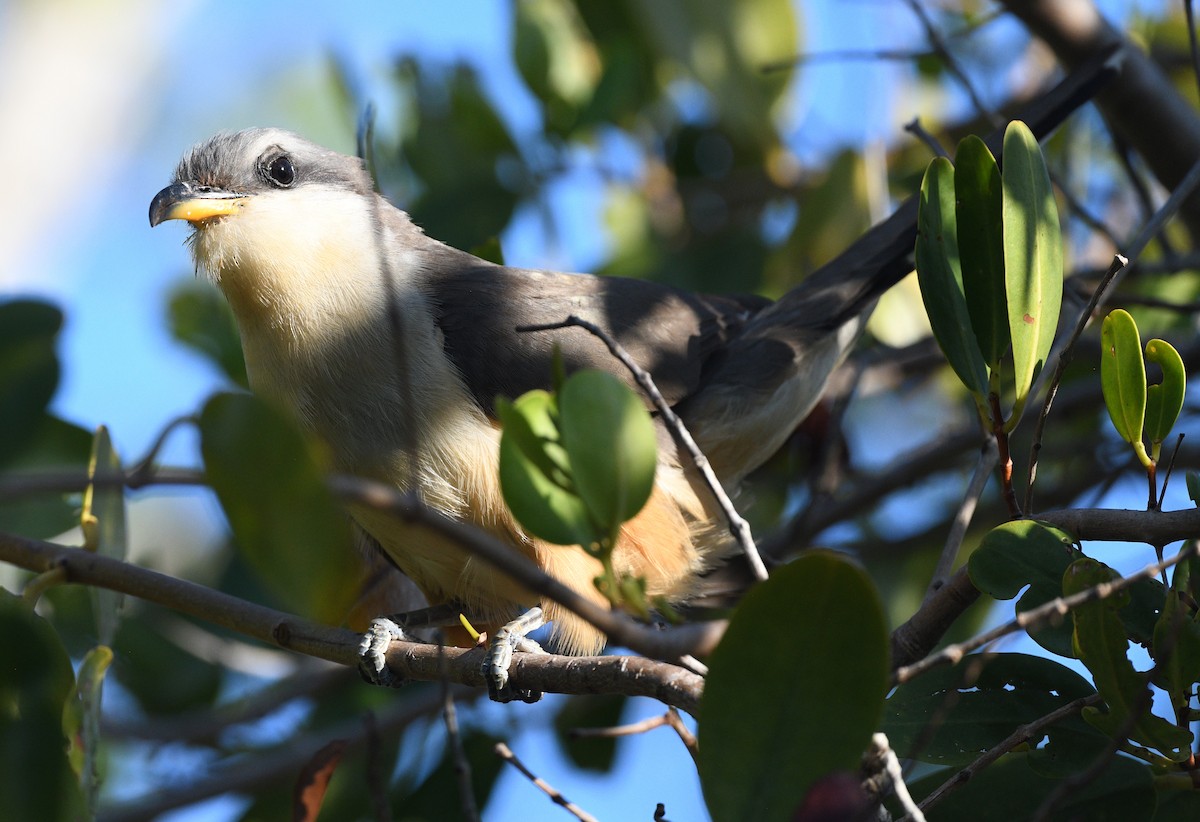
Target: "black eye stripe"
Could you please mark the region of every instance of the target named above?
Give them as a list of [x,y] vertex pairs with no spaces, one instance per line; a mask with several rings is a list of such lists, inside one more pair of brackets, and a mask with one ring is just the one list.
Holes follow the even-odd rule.
[[295,182],[296,172],[290,156],[284,154],[279,154],[265,160],[261,167],[262,174],[274,186],[284,188],[290,187]]

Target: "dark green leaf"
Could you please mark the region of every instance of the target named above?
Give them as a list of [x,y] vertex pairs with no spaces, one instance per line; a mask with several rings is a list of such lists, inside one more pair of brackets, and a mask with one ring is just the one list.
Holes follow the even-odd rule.
[[1003,210],[1003,189],[999,168],[987,145],[977,136],[971,135],[960,142],[955,155],[954,182],[957,205],[957,235],[964,293],[971,325],[984,360],[993,371],[1010,346],[1005,288],[1002,214]]
[[228,378],[240,387],[248,387],[248,383],[242,349],[234,316],[226,301],[214,286],[203,280],[188,280],[176,285],[170,294],[169,309],[170,330],[175,339],[204,356]]
[[0,465],[7,463],[23,450],[42,422],[45,410],[56,390],[59,378],[59,366],[55,348],[57,336],[63,321],[61,311],[47,303],[30,300],[13,300],[0,304]]
[[[1195,607],[1200,598],[1200,558],[1189,556],[1174,567],[1170,590],[1167,594],[1165,605],[1154,629],[1152,656],[1158,664],[1158,681],[1169,693],[1176,709],[1186,708],[1194,691],[1192,685],[1200,680],[1200,621],[1196,619]],[[1192,551],[1191,543],[1185,543],[1181,551]]]
[[600,527],[612,533],[641,510],[653,490],[657,459],[656,431],[642,401],[627,385],[605,371],[585,370],[572,375],[564,384],[559,397],[561,437],[570,463],[575,489]]
[[205,405],[200,418],[201,448],[207,475],[228,518],[237,543],[251,565],[285,606],[325,623],[341,624],[357,594],[360,570],[352,545],[349,519],[330,496],[310,445],[283,415],[248,394],[218,394]]
[[63,729],[64,707],[75,680],[70,660],[54,629],[18,598],[0,588],[0,695],[0,820],[72,820],[82,818],[83,802],[67,753],[67,742]]
[[916,266],[922,296],[935,338],[956,374],[966,387],[981,400],[988,394],[988,380],[985,366],[971,323],[964,294],[960,267],[955,206],[954,168],[946,158],[935,158],[927,169],[921,187],[916,246]]
[[[970,780],[950,793],[926,814],[930,822],[1010,822],[1032,818],[1043,802],[1061,783],[1061,778],[1052,778],[1039,774],[1033,767],[1033,752],[1007,754],[994,764],[973,775]],[[1152,773],[1146,765],[1121,757],[1115,757],[1097,777],[1063,797],[1050,818],[1057,820],[1087,820],[1091,822],[1125,822],[1148,819],[1154,813],[1155,795]],[[954,773],[949,769],[910,783],[910,791],[918,802]]]
[[[91,432],[46,413],[41,418],[22,447],[4,467],[4,474],[35,476],[40,473],[69,472],[79,474],[86,470],[93,439]],[[0,503],[0,530],[40,539],[54,537],[77,524],[79,515],[79,496],[51,493],[20,497]]]
[[174,618],[154,610],[149,617],[130,618],[121,621],[115,641],[116,660],[113,672],[120,683],[136,700],[141,709],[154,716],[168,716],[185,711],[211,708],[219,693],[222,679],[219,667],[194,655],[163,635],[157,628]]
[[[1017,612],[1028,611],[1062,595],[1062,578],[1068,566],[1082,555],[1074,546],[1070,535],[1052,526],[1031,520],[1017,520],[999,526],[987,534],[969,560],[968,570],[973,583],[981,591],[997,599],[1011,599],[1028,585],[1028,589],[1016,604]],[[1063,656],[1074,656],[1071,641],[1071,626],[1066,622],[1042,627],[1031,634],[1032,638],[1046,649]]]
[[607,728],[619,725],[621,716],[628,701],[626,697],[614,694],[584,694],[567,697],[554,717],[554,731],[560,747],[576,767],[590,771],[606,773],[611,771],[616,753],[617,741],[614,737],[573,737],[572,732],[578,729]]
[[[899,756],[937,764],[964,765],[1001,742],[1021,725],[1036,720],[1076,699],[1092,695],[1095,691],[1080,675],[1051,660],[1022,654],[1004,653],[991,656],[970,656],[952,668],[937,668],[901,685],[886,702],[883,729]],[[1104,739],[1076,715],[1048,729],[1052,745],[1066,737],[1080,735]]]
[[[454,759],[448,748],[438,765],[415,790],[393,802],[393,818],[401,822],[434,822],[457,817],[447,809],[458,807],[459,788]],[[467,732],[462,738],[464,757],[471,766],[471,781],[476,807],[483,809],[505,763],[494,751],[495,744],[502,740],[481,732]]]
[[[1127,656],[1128,640],[1124,627],[1116,612],[1118,606],[1106,599],[1078,606],[1072,613],[1075,645],[1079,656],[1093,676],[1097,689],[1110,710],[1106,716],[1093,709],[1085,709],[1084,718],[1111,735],[1132,716],[1137,717],[1129,735],[1131,739],[1155,749],[1174,761],[1182,761],[1190,756],[1191,733],[1151,713],[1152,699],[1145,677],[1134,669]],[[1072,563],[1063,579],[1064,593],[1068,596],[1113,580],[1113,572],[1092,559],[1084,558]]]
[[1014,424],[1036,377],[1044,365],[1056,332],[1061,304],[1063,278],[1061,233],[1053,190],[1041,151],[1033,134],[1023,122],[1013,121],[1006,129],[1003,146],[1003,226],[1006,290],[1015,374],[1016,404],[1012,418]]
[[777,570],[768,581],[751,590],[734,615],[723,640],[713,654],[699,718],[700,740],[699,771],[706,801],[714,820],[788,820],[815,779],[835,770],[855,769],[878,724],[887,686],[888,633],[881,605],[867,574],[842,555],[814,551]]

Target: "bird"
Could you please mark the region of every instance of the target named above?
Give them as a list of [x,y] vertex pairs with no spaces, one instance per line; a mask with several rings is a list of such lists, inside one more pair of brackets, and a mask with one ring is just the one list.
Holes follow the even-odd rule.
[[[854,346],[879,295],[911,270],[914,205],[872,230],[864,244],[815,273],[774,303],[758,297],[701,295],[650,281],[528,269],[491,263],[433,239],[378,192],[363,160],[326,149],[284,129],[255,128],[219,134],[190,148],[149,208],[150,225],[186,220],[194,263],[221,290],[236,319],[251,389],[282,408],[328,446],[334,469],[416,492],[439,513],[486,530],[582,596],[604,603],[592,582],[601,569],[596,558],[531,538],[508,511],[499,488],[496,399],[551,385],[555,352],[568,371],[597,368],[632,384],[631,377],[600,340],[574,329],[521,334],[522,327],[552,324],[574,315],[598,325],[646,370],[697,441],[724,487],[732,490],[777,450],[818,401],[832,372]],[[623,527],[612,557],[616,572],[645,578],[647,595],[685,603],[698,589],[704,574],[729,555],[734,544],[708,491],[658,419],[659,456],[654,490],[644,509]],[[349,514],[385,557],[412,580],[431,604],[456,603],[493,631],[526,608],[541,608],[552,626],[551,641],[559,651],[576,655],[600,652],[606,637],[588,622],[493,571],[452,542],[365,506],[349,506]],[[1033,130],[1043,134],[1094,91],[1094,85],[1055,102]]]

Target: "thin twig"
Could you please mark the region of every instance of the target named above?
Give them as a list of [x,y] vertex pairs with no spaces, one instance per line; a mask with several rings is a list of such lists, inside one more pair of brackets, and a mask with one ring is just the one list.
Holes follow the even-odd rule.
[[973,474],[958,510],[955,515],[936,567],[926,592],[923,602],[928,601],[931,596],[948,581],[954,561],[960,550],[968,528],[988,479],[998,459],[998,451],[995,439],[986,438]]
[[674,729],[694,760],[697,758],[699,749],[697,738],[684,723],[675,708],[670,708],[663,714],[649,717],[640,721],[620,726],[592,728],[576,728],[571,730],[569,734],[572,738],[618,738],[643,734],[660,727],[668,726]]
[[1200,543],[1195,543],[1188,549],[1183,549],[1171,558],[1148,565],[1134,573],[1119,579],[1097,585],[1070,596],[1056,598],[1036,608],[1019,613],[1014,619],[964,642],[952,645],[911,665],[899,667],[893,672],[893,684],[899,684],[910,680],[926,671],[943,664],[955,664],[970,652],[989,644],[1002,637],[1022,629],[1035,629],[1055,618],[1062,618],[1073,609],[1090,602],[1107,598],[1128,588],[1141,579],[1157,577],[1163,570],[1189,557],[1200,556]]
[[756,578],[760,581],[768,579],[768,572],[754,543],[748,523],[740,516],[708,462],[689,432],[662,395],[648,372],[636,363],[624,348],[609,334],[598,326],[572,314],[561,323],[518,327],[517,332],[535,332],[556,330],[574,326],[584,329],[602,341],[613,355],[627,368],[658,411],[663,422],[679,444],[687,451],[728,521],[730,531],[747,559]]
[[945,41],[925,9],[920,0],[905,0],[923,27],[932,48],[941,59],[951,75],[957,79],[969,97],[977,112],[994,126],[1000,125],[997,117],[983,101],[964,71],[950,51]]
[[494,750],[496,754],[513,766],[536,786],[544,792],[553,802],[566,810],[582,822],[598,822],[595,818],[577,806],[570,802],[559,792],[550,785],[528,769],[502,741],[495,745]]
[[904,131],[914,135],[922,142],[926,144],[936,156],[950,159],[949,153],[934,136],[923,127],[919,117],[915,117],[903,126]]
[[1084,706],[1099,704],[1103,700],[1098,693],[1072,701],[1044,716],[1019,727],[1009,736],[958,771],[949,779],[924,798],[920,804],[921,810],[926,811],[938,803],[946,795],[972,778],[978,773],[1021,744],[1039,739],[1046,728],[1065,718],[1078,713]]
[[[442,707],[443,718],[448,737],[448,745],[452,758],[455,776],[459,792],[460,808],[463,818],[469,822],[474,822],[480,818],[473,791],[471,769],[463,748],[454,699],[450,689],[449,676],[443,675],[441,679]],[[444,642],[440,630],[438,636],[438,647],[440,666],[445,671]]]

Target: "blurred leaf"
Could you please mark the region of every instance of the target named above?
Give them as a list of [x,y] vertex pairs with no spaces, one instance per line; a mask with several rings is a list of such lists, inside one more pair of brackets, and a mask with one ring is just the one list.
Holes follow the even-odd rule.
[[63,316],[58,309],[48,303],[31,300],[11,300],[0,304],[0,465],[4,465],[19,454],[41,424],[46,409],[57,388],[60,370],[56,350],[56,340],[63,323]]
[[[972,775],[969,780],[947,795],[925,815],[932,822],[956,822],[967,819],[977,822],[1007,822],[1032,818],[1047,796],[1061,784],[1061,779],[1043,776],[1032,767],[1033,753],[1009,753],[994,764]],[[1056,807],[1051,819],[1096,822],[1126,822],[1151,818],[1155,805],[1155,792],[1151,771],[1146,765],[1123,757],[1114,757],[1099,775],[1084,786],[1067,794]],[[953,774],[947,769],[909,783],[910,791],[918,802]]]
[[878,723],[887,687],[888,635],[881,604],[867,575],[843,555],[813,551],[776,570],[769,580],[752,589],[738,608],[720,645],[713,654],[699,718],[700,738],[699,770],[705,798],[715,821],[789,819],[815,780],[833,771],[856,768]]
[[1002,218],[1003,204],[1002,180],[996,161],[984,142],[978,136],[970,135],[959,143],[955,156],[954,183],[957,206],[957,236],[964,293],[971,325],[984,360],[994,370],[1010,347],[1004,273],[1004,254]]
[[163,635],[158,628],[174,619],[155,609],[121,621],[114,644],[116,659],[114,673],[118,681],[136,700],[141,709],[154,716],[168,716],[186,711],[210,708],[218,696],[221,684],[221,671],[218,666],[197,657]]
[[[459,808],[459,787],[452,753],[447,746],[440,763],[416,789],[393,802],[392,817],[397,822],[438,822],[453,817],[448,808]],[[481,809],[485,807],[505,763],[494,751],[494,746],[502,739],[477,731],[466,731],[461,738],[465,760],[470,764],[473,796],[477,808]]]
[[1142,438],[1146,407],[1146,375],[1138,329],[1131,315],[1122,309],[1115,309],[1103,320],[1101,334],[1102,347],[1101,376],[1104,399],[1114,427],[1122,438],[1133,446],[1143,464],[1149,465]]
[[317,822],[328,785],[341,760],[347,745],[346,740],[333,740],[320,749],[303,767],[297,779],[294,792],[292,818],[294,822]]
[[572,732],[579,729],[616,727],[619,723],[628,700],[625,696],[613,694],[583,694],[566,697],[554,717],[554,732],[560,748],[577,768],[600,773],[611,772],[616,752],[617,740],[611,737],[573,737]]
[[354,557],[349,519],[328,492],[312,449],[287,418],[258,399],[247,394],[218,394],[207,402],[200,416],[201,449],[207,476],[227,516],[236,541],[248,561],[284,605],[301,614],[328,624],[341,624],[356,596],[360,566],[350,558]]
[[594,370],[583,370],[566,379],[558,399],[562,443],[567,452],[575,488],[596,522],[614,536],[621,524],[635,516],[645,504],[653,490],[657,459],[657,436],[650,416],[638,395],[612,374]]
[[513,44],[515,62],[526,84],[543,104],[547,132],[565,135],[578,119],[579,110],[591,99],[601,74],[601,64],[595,45],[588,36],[574,4],[561,0],[522,0],[516,3]]
[[[1127,656],[1128,641],[1124,627],[1116,612],[1118,605],[1106,599],[1081,605],[1072,611],[1075,645],[1079,656],[1093,676],[1097,688],[1110,710],[1106,716],[1094,708],[1086,708],[1083,715],[1088,722],[1112,735],[1132,716],[1136,716],[1129,738],[1161,752],[1174,761],[1182,761],[1190,757],[1191,733],[1150,712],[1153,700],[1146,678],[1134,669]],[[1113,572],[1094,560],[1083,558],[1072,563],[1063,579],[1064,593],[1068,596],[1113,580]]]
[[63,727],[64,706],[74,684],[71,662],[54,629],[19,599],[0,588],[0,697],[0,820],[72,820],[82,818],[83,802],[68,756]]
[[[1029,586],[1015,606],[1018,613],[1031,610],[1061,595],[1063,576],[1070,564],[1083,555],[1074,547],[1072,536],[1052,526],[1031,520],[1015,520],[992,529],[969,558],[968,569],[973,584],[982,592],[1000,600],[1010,599]],[[1068,657],[1075,656],[1071,641],[1071,627],[1065,623],[1046,625],[1032,632],[1031,637],[1041,646],[1054,653]]]
[[[1154,629],[1152,655],[1157,664],[1157,682],[1169,692],[1174,708],[1186,710],[1194,691],[1192,685],[1200,680],[1200,623],[1197,619],[1196,603],[1200,601],[1200,558],[1191,556],[1176,564],[1164,607]],[[1192,545],[1186,541],[1180,551],[1192,551]]]
[[100,752],[100,718],[102,689],[106,673],[113,660],[112,649],[100,644],[89,651],[81,663],[76,683],[66,700],[63,713],[63,727],[69,743],[68,756],[73,770],[78,778],[89,814],[95,814],[101,779],[99,758]]
[[921,186],[916,247],[916,265],[922,296],[935,337],[952,368],[966,387],[982,402],[988,392],[988,380],[984,362],[973,332],[964,294],[960,268],[955,211],[954,167],[944,158],[935,158],[929,165]]
[[1061,231],[1052,187],[1040,147],[1029,128],[1021,121],[1013,121],[1006,129],[1003,146],[1003,219],[1004,261],[1010,332],[1015,370],[1016,400],[1011,422],[1015,425],[1036,377],[1044,365],[1056,332],[1061,304],[1063,276]]
[[[95,484],[89,484],[84,494],[81,524],[85,539],[85,547],[103,556],[123,561],[127,554],[127,536],[124,488],[122,484]],[[96,432],[88,469],[89,479],[103,481],[121,480],[123,470],[106,427],[100,426]],[[110,645],[114,638],[124,597],[121,593],[93,586],[91,592],[96,618],[99,645]]]
[[1200,472],[1189,470],[1185,474],[1186,484],[1189,497],[1194,504],[1200,506]]
[[[1012,734],[1019,726],[1036,720],[1074,700],[1095,693],[1091,685],[1073,671],[1053,661],[1023,654],[1001,653],[993,656],[971,655],[953,667],[936,668],[900,686],[886,702],[883,729],[900,758],[912,758],[936,764],[965,765]],[[1105,739],[1077,716],[1062,721],[1048,729],[1051,748],[1065,736],[1084,735],[1101,740]],[[1088,761],[1074,763],[1083,768]]]
[[504,424],[500,445],[499,476],[505,501],[522,527],[539,538],[557,545],[592,545],[602,537],[592,522],[585,504],[569,485],[569,465],[558,439],[558,430],[552,417],[553,397],[545,391],[527,392],[511,404],[497,402],[497,411]]
[[[9,476],[67,473],[81,475],[86,469],[93,440],[92,432],[45,413],[37,423],[22,446],[4,466],[2,474]],[[18,497],[0,503],[0,530],[40,539],[52,538],[78,524],[79,495],[49,493]]]
[[217,289],[207,281],[194,279],[180,282],[172,290],[169,297],[169,321],[171,333],[175,339],[204,356],[235,384],[244,388],[249,387],[238,330],[233,314],[226,301]]
[[1174,347],[1161,339],[1152,339],[1145,345],[1146,360],[1160,366],[1163,377],[1161,382],[1147,387],[1145,420],[1146,426],[1146,436],[1152,444],[1153,457],[1157,462],[1161,444],[1170,433],[1182,409],[1186,388],[1186,371],[1181,357]]

